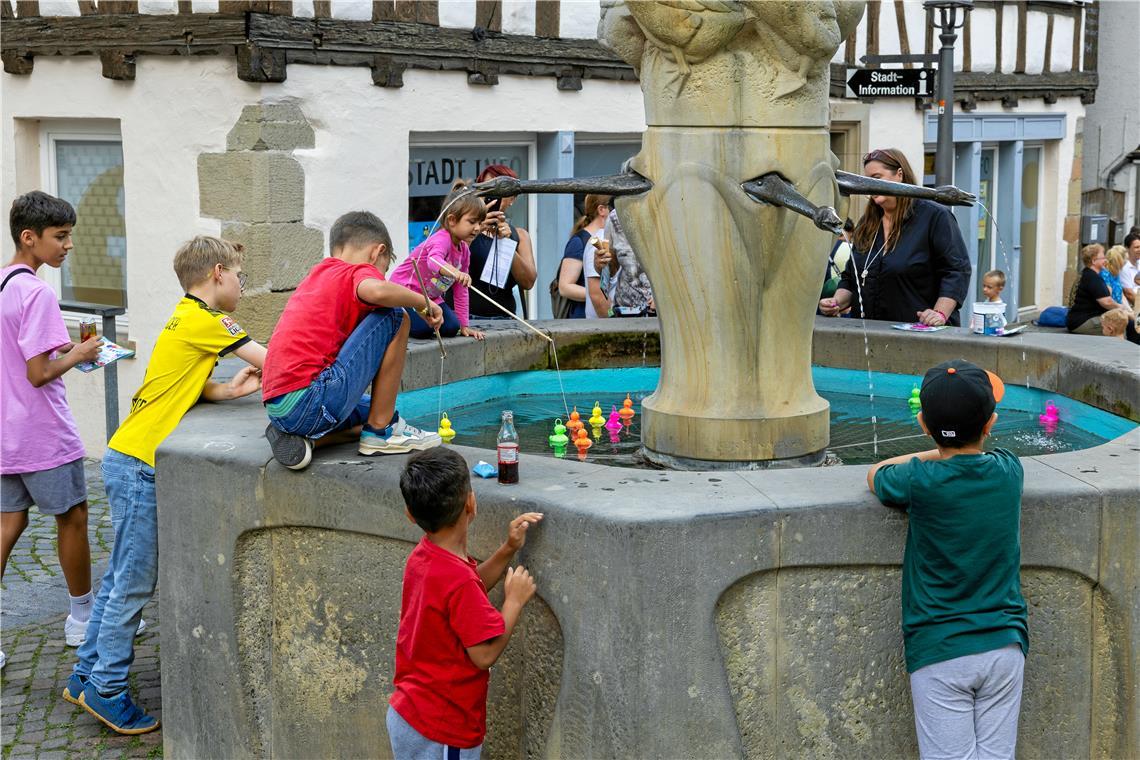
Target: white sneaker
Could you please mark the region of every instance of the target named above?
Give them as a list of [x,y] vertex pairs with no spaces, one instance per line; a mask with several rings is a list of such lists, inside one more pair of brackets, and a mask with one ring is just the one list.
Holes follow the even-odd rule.
[[[69,614],[65,621],[65,642],[68,647],[76,647],[80,646],[85,642],[86,636],[87,622],[81,622],[76,620]],[[147,625],[145,620],[140,619],[140,623],[135,632],[135,637],[146,631]]]
[[358,451],[360,455],[369,456],[380,454],[405,453],[415,450],[426,450],[440,445],[443,441],[438,434],[421,430],[407,423],[404,418],[399,417],[396,422],[385,429],[384,435],[366,430],[361,433]]
[[3,669],[6,664],[7,658],[5,653],[0,649],[0,669]]

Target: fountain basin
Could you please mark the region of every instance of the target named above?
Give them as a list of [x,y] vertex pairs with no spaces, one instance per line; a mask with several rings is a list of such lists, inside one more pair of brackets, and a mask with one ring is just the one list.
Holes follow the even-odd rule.
[[[470,550],[486,557],[502,540],[509,517],[532,508],[547,514],[519,558],[535,573],[539,592],[493,677],[486,756],[646,757],[914,756],[916,751],[897,615],[905,516],[881,506],[865,488],[865,466],[746,472],[641,472],[574,461],[531,458],[517,487],[475,480],[479,509]],[[361,459],[350,446],[321,451],[305,473],[290,473],[271,460],[259,403],[198,406],[160,450],[158,462],[165,748],[171,757],[388,756],[383,717],[391,679],[403,561],[421,534],[404,516],[397,483],[405,457]],[[1024,458],[1023,581],[1030,608],[1030,639],[1019,744],[1022,757],[1120,757],[1135,754],[1140,732],[1135,674],[1140,648],[1140,523],[1137,488],[1139,434],[1134,430],[1090,450]],[[1134,346],[1074,336],[1034,335],[998,340],[953,330],[927,336],[899,332],[882,325],[867,328],[874,369],[915,375],[945,358],[958,355],[995,370],[1009,383],[1027,382],[1136,420],[1140,404],[1140,376]],[[561,368],[654,364],[657,343],[651,321],[541,323],[557,340]],[[550,366],[543,340],[496,323],[485,344],[450,340],[444,381]],[[817,365],[865,370],[859,325],[819,320],[813,345]],[[440,375],[439,353],[432,343],[413,347],[404,381],[408,389],[435,387]],[[455,447],[472,463],[488,456],[486,450]]]

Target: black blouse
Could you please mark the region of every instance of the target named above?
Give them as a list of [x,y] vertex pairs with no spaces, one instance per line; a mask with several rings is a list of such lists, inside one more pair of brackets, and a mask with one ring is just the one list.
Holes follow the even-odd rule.
[[[508,271],[505,284],[500,288],[480,278],[488,257],[496,243],[496,239],[480,233],[470,245],[471,256],[469,270],[474,285],[500,305],[512,313],[516,311],[516,301],[513,293],[517,283],[512,273]],[[477,295],[470,297],[469,311],[471,316],[488,317],[504,317],[503,313]],[[510,225],[511,232],[509,237],[517,244],[520,240],[515,226]]]
[[917,313],[933,307],[939,297],[951,298],[957,303],[948,320],[948,324],[959,325],[959,309],[967,297],[972,269],[962,236],[954,217],[947,208],[933,201],[916,198],[902,224],[898,241],[894,250],[878,253],[885,237],[880,229],[869,251],[860,251],[853,247],[839,287],[852,292],[852,315],[861,316],[859,289],[856,285],[857,269],[861,273],[870,258],[870,265],[862,291],[862,302],[866,318],[910,323],[917,321]]

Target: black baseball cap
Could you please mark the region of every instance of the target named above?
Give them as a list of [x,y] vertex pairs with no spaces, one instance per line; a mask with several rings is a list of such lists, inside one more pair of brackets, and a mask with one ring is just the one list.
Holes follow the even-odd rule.
[[926,427],[939,444],[955,447],[978,440],[997,403],[1004,397],[1004,384],[995,374],[962,359],[956,359],[939,364],[926,372],[920,389],[921,410]]

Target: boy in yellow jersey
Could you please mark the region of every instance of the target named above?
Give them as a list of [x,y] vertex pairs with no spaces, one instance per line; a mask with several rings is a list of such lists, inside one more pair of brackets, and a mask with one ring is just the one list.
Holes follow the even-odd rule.
[[[185,413],[201,399],[217,401],[242,397],[258,390],[265,348],[252,341],[227,313],[236,307],[244,284],[240,248],[218,238],[199,236],[183,245],[175,255],[174,268],[185,294],[157,339],[142,385],[132,400],[131,412],[109,442],[101,468],[115,527],[115,540],[110,561],[97,597],[77,663],[63,693],[64,700],[80,705],[119,734],[140,734],[155,730],[160,723],[133,703],[127,689],[129,668],[133,658],[133,637],[145,604],[152,598],[157,578],[157,524],[154,463],[156,449],[178,424]],[[232,353],[248,362],[227,384],[209,380],[218,357]]]

